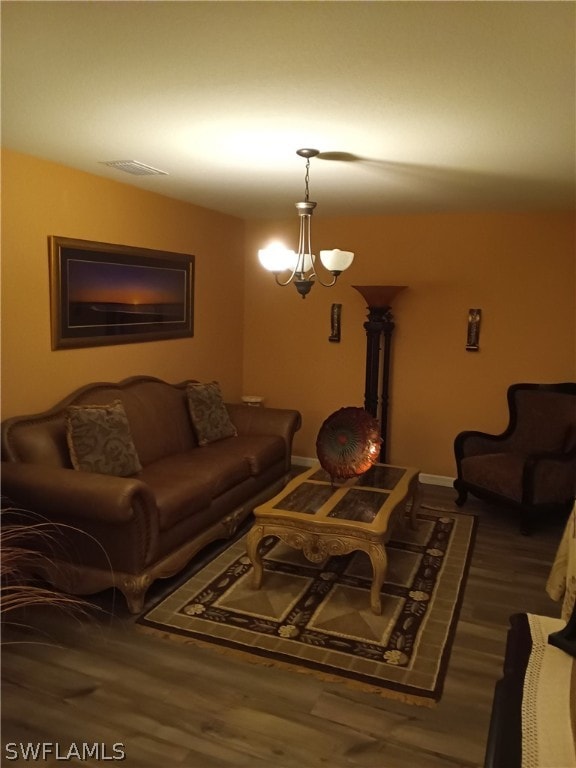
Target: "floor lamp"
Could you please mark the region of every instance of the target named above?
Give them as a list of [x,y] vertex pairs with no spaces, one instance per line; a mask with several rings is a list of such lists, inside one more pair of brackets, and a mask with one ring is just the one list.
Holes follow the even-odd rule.
[[391,302],[398,293],[406,288],[406,286],[353,286],[363,297],[367,304],[368,318],[364,325],[367,339],[364,408],[373,416],[380,419],[382,440],[380,454],[380,462],[386,463],[387,453],[388,417],[392,335],[395,325],[391,309]]

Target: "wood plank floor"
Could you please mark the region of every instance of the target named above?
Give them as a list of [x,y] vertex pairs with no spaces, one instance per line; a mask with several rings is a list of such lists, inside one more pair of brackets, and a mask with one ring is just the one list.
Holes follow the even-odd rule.
[[[252,664],[207,648],[172,641],[137,631],[120,598],[110,592],[91,600],[87,616],[52,610],[35,610],[17,618],[22,626],[5,625],[2,638],[2,765],[20,765],[22,761],[7,762],[7,743],[58,742],[63,751],[72,745],[104,743],[109,757],[114,744],[121,744],[129,768],[322,768],[438,768],[442,766],[473,768],[483,765],[494,685],[501,673],[509,614],[526,611],[558,617],[560,607],[546,596],[545,584],[562,532],[563,520],[553,520],[529,538],[519,535],[516,514],[471,499],[463,510],[477,514],[480,520],[471,568],[442,698],[434,708],[410,706],[341,684],[324,682],[311,675]],[[424,485],[424,504],[453,508],[453,489]],[[148,605],[173,586],[172,582],[153,587]],[[63,765],[54,755],[41,764],[48,766]],[[103,765],[102,761],[91,759],[73,765]]]

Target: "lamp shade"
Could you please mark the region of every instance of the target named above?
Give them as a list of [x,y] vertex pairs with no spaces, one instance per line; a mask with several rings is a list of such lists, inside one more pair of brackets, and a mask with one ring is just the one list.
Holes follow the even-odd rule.
[[258,257],[262,266],[269,271],[274,272],[281,272],[291,268],[291,264],[296,262],[296,254],[292,251],[286,248],[282,243],[274,242],[269,245],[265,248],[258,251]]
[[328,271],[340,273],[350,267],[354,259],[354,252],[344,251],[337,249],[333,249],[331,250],[320,250],[320,256],[321,262]]
[[311,270],[313,265],[314,256],[310,254],[298,254],[294,251],[290,251],[290,260],[288,266],[289,269],[298,271],[299,272],[307,272]]

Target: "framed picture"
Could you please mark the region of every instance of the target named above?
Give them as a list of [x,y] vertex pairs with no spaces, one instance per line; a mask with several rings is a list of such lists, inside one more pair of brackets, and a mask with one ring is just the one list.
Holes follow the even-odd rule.
[[194,269],[194,256],[176,253],[51,236],[49,241],[51,319],[52,349],[107,345],[187,337],[193,336]]

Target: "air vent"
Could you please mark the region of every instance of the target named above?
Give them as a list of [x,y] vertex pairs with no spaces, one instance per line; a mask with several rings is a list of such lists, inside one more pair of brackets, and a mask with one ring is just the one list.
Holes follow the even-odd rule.
[[118,169],[119,170],[134,175],[168,175],[168,173],[166,172],[133,160],[121,160],[117,161],[101,161],[101,164]]

